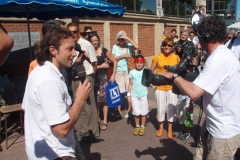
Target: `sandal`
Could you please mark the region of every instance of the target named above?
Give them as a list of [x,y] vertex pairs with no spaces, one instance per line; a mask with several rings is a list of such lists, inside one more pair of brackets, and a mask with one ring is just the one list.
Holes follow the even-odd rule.
[[158,130],[156,134],[157,137],[161,137],[162,136],[164,131],[162,130]]
[[167,135],[169,139],[172,139],[174,136],[173,132],[168,132],[168,133]]
[[102,130],[106,130],[107,128],[107,124],[102,124],[101,129]]

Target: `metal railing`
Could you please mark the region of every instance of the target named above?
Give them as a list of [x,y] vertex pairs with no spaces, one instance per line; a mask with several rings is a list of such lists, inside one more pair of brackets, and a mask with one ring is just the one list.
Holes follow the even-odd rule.
[[[103,1],[115,4],[126,7],[126,12],[137,13],[148,14],[153,15],[157,15],[157,7],[156,0],[100,0]],[[164,16],[176,17],[187,18],[191,17],[193,9],[197,8],[197,7],[190,4],[178,2],[179,1],[162,0],[162,8]]]

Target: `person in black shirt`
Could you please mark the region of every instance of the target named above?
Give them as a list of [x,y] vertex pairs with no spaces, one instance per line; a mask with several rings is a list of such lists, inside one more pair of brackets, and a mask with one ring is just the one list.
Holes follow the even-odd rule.
[[[102,105],[103,107],[103,115],[104,117],[103,122],[101,128],[102,130],[106,130],[107,128],[107,120],[108,110],[106,94],[106,83],[107,85],[108,81],[113,82],[115,81],[115,75],[117,66],[117,62],[114,55],[101,45],[100,44],[100,39],[97,33],[90,33],[88,39],[90,42],[94,47],[97,58],[97,69],[95,79],[95,86],[94,90],[95,94],[97,107],[98,111],[98,116],[99,114],[99,110]],[[108,58],[112,63],[113,65],[113,71],[111,75],[110,76],[109,81],[107,75],[107,71],[110,66],[108,65],[110,65],[107,61]],[[100,121],[100,116],[99,118],[99,123]]]

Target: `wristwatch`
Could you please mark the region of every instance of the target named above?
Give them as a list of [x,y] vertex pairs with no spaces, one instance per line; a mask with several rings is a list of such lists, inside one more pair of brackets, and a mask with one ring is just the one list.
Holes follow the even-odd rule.
[[175,73],[172,77],[173,82],[175,79],[175,78],[179,77],[179,75]]

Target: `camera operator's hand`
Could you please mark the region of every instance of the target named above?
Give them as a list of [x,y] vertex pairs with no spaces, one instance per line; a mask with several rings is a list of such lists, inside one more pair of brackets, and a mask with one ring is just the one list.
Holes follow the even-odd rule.
[[171,72],[163,72],[159,74],[170,80],[172,80],[172,76],[175,74]]

